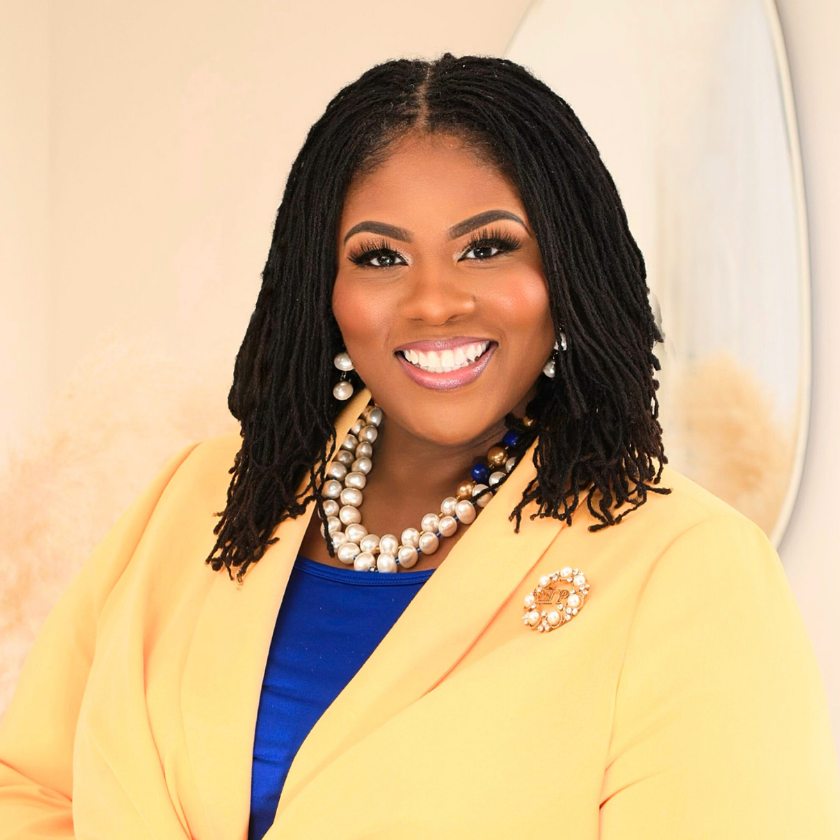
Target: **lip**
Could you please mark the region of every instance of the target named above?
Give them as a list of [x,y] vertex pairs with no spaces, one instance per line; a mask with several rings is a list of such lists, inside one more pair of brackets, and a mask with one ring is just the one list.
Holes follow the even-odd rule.
[[[490,345],[483,355],[472,364],[447,373],[437,373],[425,371],[409,362],[398,352],[394,353],[396,358],[409,378],[419,385],[428,389],[448,391],[463,387],[478,379],[495,353],[498,345],[491,341]],[[434,349],[450,349],[464,344],[487,340],[487,339],[459,339],[436,341],[418,342],[404,345],[399,349],[413,349],[417,351],[424,351]]]

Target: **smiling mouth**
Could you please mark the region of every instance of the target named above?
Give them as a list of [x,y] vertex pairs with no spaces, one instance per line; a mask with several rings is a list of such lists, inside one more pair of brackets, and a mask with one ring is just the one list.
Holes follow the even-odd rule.
[[491,341],[480,341],[459,346],[454,349],[446,349],[438,351],[432,350],[426,352],[411,350],[402,350],[397,353],[413,366],[430,373],[449,373],[470,366],[480,359],[487,351],[491,344]]

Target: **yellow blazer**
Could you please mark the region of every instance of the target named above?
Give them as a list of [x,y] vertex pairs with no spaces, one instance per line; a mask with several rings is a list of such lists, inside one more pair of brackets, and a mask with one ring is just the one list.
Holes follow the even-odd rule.
[[[663,473],[672,495],[656,495],[619,525],[591,533],[589,512],[580,509],[571,528],[551,519],[526,520],[517,535],[507,517],[534,471],[528,458],[514,472],[305,740],[291,768],[268,840],[564,837],[580,840],[840,839],[840,789],[822,684],[809,642],[775,550],[754,524],[671,468]],[[205,442],[177,454],[107,536],[53,610],[33,648],[0,731],[0,837],[102,840],[243,840],[248,829],[253,736],[264,667],[276,617],[308,517],[282,523],[276,542],[239,587],[205,565],[239,439],[235,434]],[[579,615],[549,635],[532,631],[521,623],[523,599],[540,577],[569,564],[585,571],[592,591]],[[362,393],[335,424],[343,437],[368,397]]]

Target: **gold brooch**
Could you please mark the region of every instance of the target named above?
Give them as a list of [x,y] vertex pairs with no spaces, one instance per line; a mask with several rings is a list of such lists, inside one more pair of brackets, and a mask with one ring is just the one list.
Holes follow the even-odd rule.
[[559,571],[540,577],[538,585],[524,600],[525,611],[523,615],[523,623],[532,629],[541,632],[550,632],[571,620],[581,609],[589,592],[590,586],[584,574],[577,568],[565,567]]

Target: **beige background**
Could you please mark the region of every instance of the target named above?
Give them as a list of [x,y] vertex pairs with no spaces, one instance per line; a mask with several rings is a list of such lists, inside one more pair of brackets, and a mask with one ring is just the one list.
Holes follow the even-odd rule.
[[[523,0],[426,0],[422,3],[231,0],[216,2],[145,0],[0,0],[0,459],[42,422],[51,400],[107,327],[122,336],[157,336],[178,359],[197,359],[213,353],[231,361],[254,302],[275,212],[287,170],[309,127],[338,88],[376,61],[400,55],[437,56],[440,52],[502,54],[528,3]],[[840,281],[840,158],[840,115],[836,95],[840,6],[833,0],[779,0],[779,10],[787,42],[803,150],[813,275],[814,377],[810,440],[800,496],[780,552],[823,670],[836,739],[840,739],[840,555],[835,523],[840,456],[836,419],[840,414]]]

